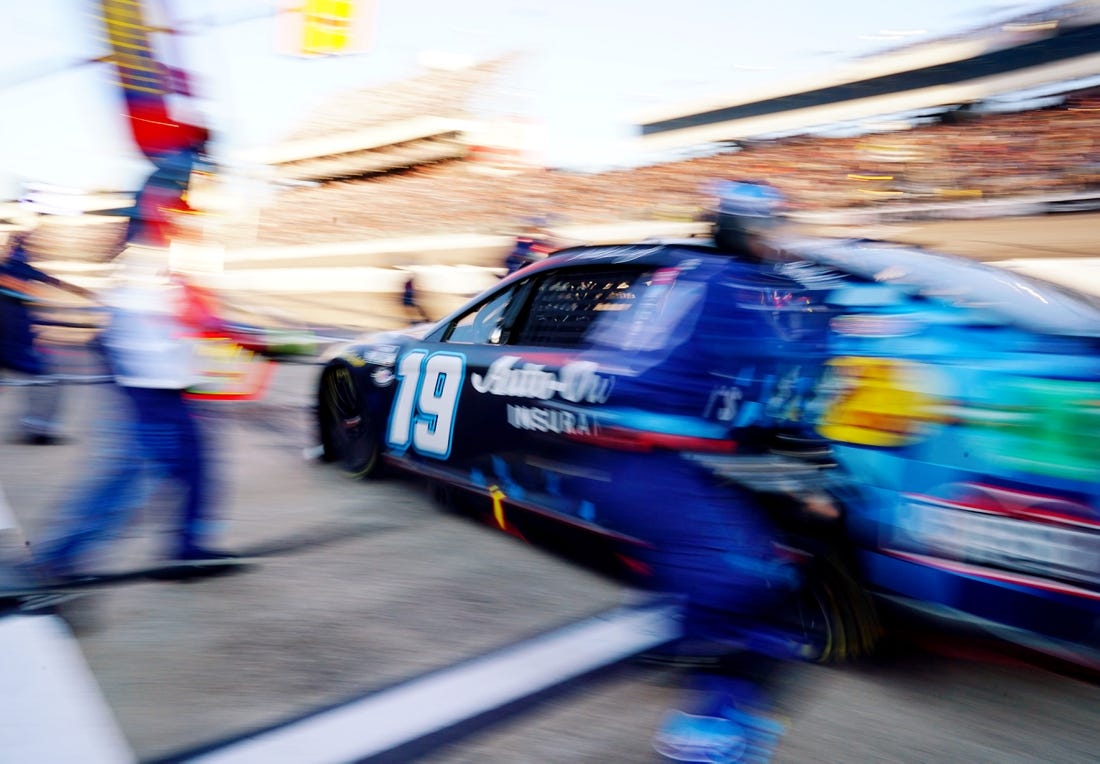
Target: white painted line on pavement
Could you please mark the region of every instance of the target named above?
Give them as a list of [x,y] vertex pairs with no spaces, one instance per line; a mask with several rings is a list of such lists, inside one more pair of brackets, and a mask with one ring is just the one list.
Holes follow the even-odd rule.
[[[52,615],[0,615],[0,760],[15,762],[81,762],[85,764],[127,764],[136,760],[71,633],[61,619]],[[0,486],[0,540],[14,535],[15,546],[23,546],[22,530]],[[12,561],[0,561],[1,566]]]
[[59,617],[42,615],[10,615],[0,619],[0,759],[12,762],[80,762],[84,764],[128,764],[136,761],[73,637]]
[[362,699],[187,759],[196,764],[268,764],[275,761],[291,761],[297,764],[332,764],[362,760],[410,743],[666,643],[680,634],[675,609],[671,605],[614,611],[397,686]]
[[8,504],[2,489],[0,487],[0,531],[13,530],[18,531],[19,527],[16,521],[15,517]]
[[[27,550],[26,538],[15,514],[8,503],[1,485],[0,488],[0,566],[13,565],[25,561]],[[2,664],[0,664],[0,671],[2,671]]]

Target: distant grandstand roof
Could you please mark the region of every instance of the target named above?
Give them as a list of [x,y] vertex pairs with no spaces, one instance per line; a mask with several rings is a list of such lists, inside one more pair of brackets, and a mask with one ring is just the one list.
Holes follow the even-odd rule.
[[358,132],[424,116],[460,118],[466,115],[469,101],[475,92],[511,62],[510,57],[501,57],[459,69],[436,70],[380,86],[365,88],[341,94],[331,99],[308,116],[291,136],[290,141]]
[[470,131],[469,102],[489,80],[510,63],[511,57],[506,56],[459,69],[436,70],[381,86],[360,89],[339,95],[307,117],[289,139],[277,145],[245,153],[240,158],[246,161],[272,166],[277,177],[286,180],[321,180],[368,175],[406,167],[465,156],[469,149],[465,136]]
[[1077,13],[1064,12],[1069,6],[1059,7],[1059,16],[1042,25],[1029,15],[1027,24],[1012,21],[980,35],[909,47],[859,61],[825,79],[803,81],[790,88],[651,113],[639,119],[643,145],[651,149],[676,148],[713,141],[723,141],[801,131],[842,122],[977,101],[999,94],[1100,74],[1100,27],[1093,2],[1071,4]]

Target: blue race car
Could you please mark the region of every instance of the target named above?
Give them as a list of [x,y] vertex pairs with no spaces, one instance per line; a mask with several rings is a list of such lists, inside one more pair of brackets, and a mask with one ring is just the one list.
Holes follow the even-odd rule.
[[560,542],[585,559],[614,565],[658,589],[680,592],[712,614],[752,612],[761,591],[798,591],[765,609],[790,615],[804,656],[829,661],[867,651],[880,633],[870,593],[1084,655],[1100,608],[1100,499],[1096,482],[1100,420],[1100,307],[1088,297],[981,264],[880,242],[823,240],[791,243],[791,262],[765,266],[691,240],[570,248],[516,273],[450,316],[414,331],[382,334],[342,347],[327,360],[318,385],[318,423],[325,456],[354,475],[372,475],[384,466],[423,476],[506,532],[534,541]]
[[815,261],[873,281],[875,285],[836,290],[830,299],[845,312],[833,319],[828,368],[819,388],[827,402],[815,415],[816,431],[829,440],[835,458],[862,499],[849,505],[845,532],[858,552],[860,576],[884,600],[1092,667],[1100,667],[1100,356],[1100,304],[1095,297],[974,262],[885,244],[833,242],[793,248]]

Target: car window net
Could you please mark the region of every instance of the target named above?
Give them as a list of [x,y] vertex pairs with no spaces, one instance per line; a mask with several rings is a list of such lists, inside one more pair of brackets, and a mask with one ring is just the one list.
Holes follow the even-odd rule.
[[603,314],[598,322],[590,328],[586,341],[594,346],[628,351],[649,352],[673,347],[684,341],[695,322],[689,318],[697,313],[705,295],[706,284],[676,280],[676,269],[664,269],[656,274],[648,274],[634,283],[638,297],[629,310]]
[[618,270],[595,272],[554,273],[539,285],[516,339],[517,344],[568,347],[581,345],[590,327],[601,316],[630,310],[637,303],[642,272]]

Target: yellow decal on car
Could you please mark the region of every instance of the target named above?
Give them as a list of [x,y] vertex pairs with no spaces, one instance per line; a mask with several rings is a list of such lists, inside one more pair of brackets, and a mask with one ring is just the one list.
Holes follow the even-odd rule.
[[489,487],[489,493],[492,501],[493,513],[494,519],[501,530],[507,530],[502,499],[506,496],[498,486],[494,485]]
[[830,361],[831,382],[835,387],[834,398],[824,411],[817,430],[826,437],[837,442],[871,446],[892,447],[910,444],[920,439],[930,423],[944,421],[945,401],[935,391],[929,377],[930,370],[920,364],[892,359],[867,357],[840,357]]

